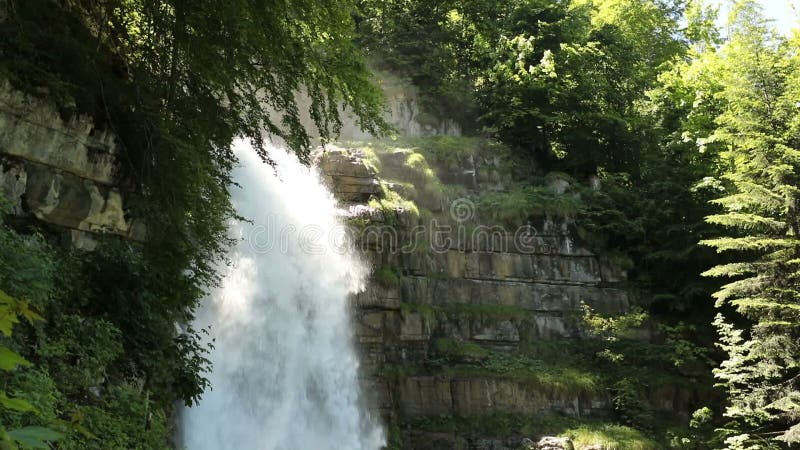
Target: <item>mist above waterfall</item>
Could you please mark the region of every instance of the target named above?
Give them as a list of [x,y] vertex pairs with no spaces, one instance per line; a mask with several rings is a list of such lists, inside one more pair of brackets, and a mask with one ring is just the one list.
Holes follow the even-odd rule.
[[251,449],[256,450],[378,450],[384,442],[382,429],[371,420],[362,406],[358,376],[358,360],[353,344],[347,295],[362,289],[366,270],[353,250],[342,245],[343,228],[337,218],[335,201],[314,170],[302,165],[293,154],[279,148],[269,149],[278,170],[261,162],[247,142],[239,141],[234,146],[241,165],[234,171],[234,180],[240,185],[231,188],[233,200],[239,214],[249,220],[232,222],[229,229],[238,242],[228,255],[231,261],[221,286],[213,291],[198,314],[195,325],[202,328],[210,325],[215,347],[209,358],[213,361],[212,386],[197,406],[185,410],[182,416],[182,432],[185,447],[189,450]]

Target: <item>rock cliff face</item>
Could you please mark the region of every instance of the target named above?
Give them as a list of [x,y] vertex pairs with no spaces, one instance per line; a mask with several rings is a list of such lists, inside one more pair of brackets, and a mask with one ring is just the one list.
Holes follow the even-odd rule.
[[[614,379],[593,366],[597,338],[589,335],[585,321],[587,312],[613,318],[630,313],[640,294],[628,284],[625,271],[588,250],[576,238],[576,225],[568,213],[533,212],[515,225],[481,201],[488,195],[512,191],[516,169],[503,149],[479,139],[435,137],[384,142],[355,142],[319,151],[314,161],[340,201],[343,215],[351,222],[354,240],[375,270],[365,290],[353,299],[357,342],[361,348],[365,382],[376,409],[390,423],[392,449],[513,449],[525,447],[523,441],[589,424],[615,426]],[[666,377],[648,382],[643,402],[656,414],[686,418],[695,396],[685,382]],[[558,196],[569,195],[564,178],[544,176],[541,188]],[[631,330],[633,340],[660,339],[651,327]],[[602,444],[593,437],[574,446],[583,449]],[[517,208],[514,204],[496,207]]]
[[[398,132],[405,136],[412,137],[442,135],[456,136],[461,134],[461,126],[455,120],[437,117],[425,112],[421,104],[420,94],[417,88],[389,73],[378,73],[378,82],[385,96],[387,108],[385,118]],[[357,117],[345,111],[340,139],[369,139],[372,137],[359,128]]]
[[[408,162],[419,149],[378,149],[370,143],[330,148],[317,154],[316,161],[354,227],[357,242],[376,269],[365,291],[354,298],[357,341],[362,350],[367,390],[373,394],[376,407],[391,424],[402,424],[403,449],[498,449],[519,447],[521,436],[501,439],[479,433],[471,436],[423,432],[413,424],[435,422],[437,418],[489,416],[495,414],[582,417],[605,417],[611,412],[610,398],[591,372],[569,365],[569,346],[580,345],[583,334],[579,319],[585,307],[610,315],[626,313],[631,306],[631,291],[625,287],[625,273],[574,243],[569,217],[533,217],[533,226],[511,230],[481,219],[469,199],[486,190],[497,189],[503,182],[503,157],[489,150],[463,155],[444,164],[421,165],[404,173],[390,170],[399,153]],[[426,171],[429,185],[431,172],[449,176],[453,183],[438,185],[443,194],[435,202],[420,193],[428,189],[415,176]],[[446,225],[445,239],[438,243],[428,230],[433,225]],[[419,214],[408,198],[431,208]]]
[[32,98],[12,89],[8,84],[0,84],[0,194],[11,203],[11,211],[15,216],[35,218],[62,235],[76,247],[90,249],[96,245],[93,236],[100,233],[109,233],[133,239],[144,239],[144,228],[126,218],[122,194],[115,184],[115,158],[116,150],[114,136],[106,131],[96,129],[89,118],[81,117],[66,121],[61,118],[55,106],[48,102]]

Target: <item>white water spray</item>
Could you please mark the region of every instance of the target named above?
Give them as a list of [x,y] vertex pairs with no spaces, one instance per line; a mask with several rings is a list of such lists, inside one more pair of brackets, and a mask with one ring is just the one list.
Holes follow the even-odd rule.
[[238,212],[253,223],[238,222],[231,224],[231,233],[242,239],[229,255],[232,262],[221,287],[212,293],[195,321],[198,328],[210,325],[215,347],[210,358],[213,362],[212,390],[205,393],[199,405],[186,410],[182,416],[183,444],[189,450],[378,450],[384,441],[382,429],[370,420],[361,403],[358,380],[358,359],[353,345],[347,295],[362,287],[365,269],[353,251],[344,249],[341,243],[343,229],[336,216],[335,200],[314,171],[300,164],[294,156],[281,149],[272,148],[270,154],[277,164],[277,170],[261,162],[247,143],[238,141],[234,147],[242,165],[234,171],[234,178],[242,187],[232,187],[232,197]]

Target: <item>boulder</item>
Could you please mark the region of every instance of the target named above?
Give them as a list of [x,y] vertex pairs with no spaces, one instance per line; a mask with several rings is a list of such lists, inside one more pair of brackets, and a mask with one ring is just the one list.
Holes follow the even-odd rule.
[[534,448],[538,450],[575,450],[572,442],[569,438],[563,437],[558,437],[546,436],[548,437],[543,437],[539,440]]

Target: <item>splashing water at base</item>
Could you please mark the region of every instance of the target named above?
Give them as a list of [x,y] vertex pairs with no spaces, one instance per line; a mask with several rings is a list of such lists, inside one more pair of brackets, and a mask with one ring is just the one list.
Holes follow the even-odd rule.
[[212,390],[205,393],[199,404],[182,413],[182,443],[189,450],[379,450],[384,444],[383,431],[367,415],[361,403],[358,380],[358,361],[352,340],[347,296],[362,288],[365,269],[352,250],[345,251],[340,244],[344,230],[336,216],[335,201],[315,172],[299,163],[295,156],[281,149],[272,148],[270,154],[277,164],[277,171],[260,160],[249,144],[239,141],[234,148],[242,165],[234,171],[234,179],[242,188],[232,187],[232,197],[238,213],[253,223],[237,221],[231,225],[231,232],[241,239],[229,255],[232,262],[221,286],[212,293],[195,320],[198,327],[210,325],[215,347],[210,358],[213,362]]

